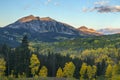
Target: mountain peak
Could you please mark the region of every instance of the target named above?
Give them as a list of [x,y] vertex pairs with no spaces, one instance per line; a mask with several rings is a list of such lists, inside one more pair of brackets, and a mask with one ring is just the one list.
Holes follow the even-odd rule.
[[82,26],[77,29],[89,29],[85,26]]
[[43,18],[32,16],[34,15],[30,15],[25,17],[24,17],[18,20],[20,22],[28,22],[34,20],[35,20],[48,21],[55,21],[55,20],[49,17],[43,17]]
[[97,36],[102,34],[93,29],[90,29],[85,26],[81,26],[81,27],[77,29],[83,32],[83,33],[88,34],[97,35]]
[[30,15],[25,17],[24,17],[18,20],[18,21],[23,22],[28,22],[34,20],[38,20],[38,17],[32,16],[34,15]]
[[44,18],[40,18],[40,20],[45,21],[51,21],[55,20],[49,17],[42,17]]

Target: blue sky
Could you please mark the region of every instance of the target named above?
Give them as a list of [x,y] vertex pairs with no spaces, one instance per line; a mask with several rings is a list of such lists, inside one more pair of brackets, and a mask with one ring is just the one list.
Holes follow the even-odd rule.
[[35,16],[44,17],[48,17],[48,16],[59,21],[67,23],[75,27],[86,26],[90,28],[98,29],[105,28],[111,28],[109,27],[116,28],[120,28],[120,0],[1,0],[0,5],[0,26],[2,27],[9,24],[14,22],[20,18],[26,16],[31,15],[31,14]]

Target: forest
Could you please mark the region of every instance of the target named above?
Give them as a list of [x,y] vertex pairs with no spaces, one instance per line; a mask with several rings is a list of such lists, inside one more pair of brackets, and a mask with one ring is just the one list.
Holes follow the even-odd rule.
[[80,38],[71,40],[67,40],[62,42],[56,42],[52,43],[38,42],[32,41],[34,42],[29,41],[29,38],[25,35],[22,40],[20,45],[19,46],[15,48],[11,47],[6,44],[2,45],[0,45],[0,80],[15,80],[19,78],[34,78],[38,80],[40,80],[39,77],[45,78],[50,77],[63,78],[67,78],[72,80],[76,79],[81,80],[120,80],[120,34],[113,34],[115,35],[96,36],[85,38]]

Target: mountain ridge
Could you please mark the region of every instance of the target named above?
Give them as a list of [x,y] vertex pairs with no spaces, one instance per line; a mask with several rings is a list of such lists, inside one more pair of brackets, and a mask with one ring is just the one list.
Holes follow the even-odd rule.
[[13,23],[8,25],[4,27],[1,27],[0,30],[0,44],[6,43],[10,45],[16,44],[17,45],[19,44],[21,39],[24,35],[28,35],[30,41],[47,42],[54,42],[68,40],[72,40],[78,38],[85,38],[93,36],[100,36],[105,34],[102,34],[93,29],[90,28],[90,29],[84,26],[80,27],[81,28],[76,28],[68,24],[61,22],[58,21],[49,17],[43,17],[43,18],[32,16],[34,15],[28,15],[30,16],[23,17],[19,19]]
[[95,30],[91,28],[87,28],[86,26],[82,26],[77,29],[81,31],[85,34],[90,35],[100,36],[103,35],[102,33],[98,32]]
[[19,42],[19,41],[23,36],[24,35],[28,35],[29,39],[32,41],[36,41],[49,42],[53,42],[67,40],[75,39],[77,37],[84,37],[85,35],[81,32],[72,26],[69,25],[55,20],[49,17],[39,18],[40,17],[35,17],[32,15],[28,16],[27,16],[19,19],[13,23],[6,26],[0,29],[0,36],[1,34],[0,42],[5,41],[2,43],[8,43]]

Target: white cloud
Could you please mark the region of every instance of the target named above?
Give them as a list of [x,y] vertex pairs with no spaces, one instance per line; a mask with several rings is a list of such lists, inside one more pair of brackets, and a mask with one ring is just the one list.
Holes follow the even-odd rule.
[[98,1],[93,3],[96,5],[105,5],[109,3],[109,1]]

